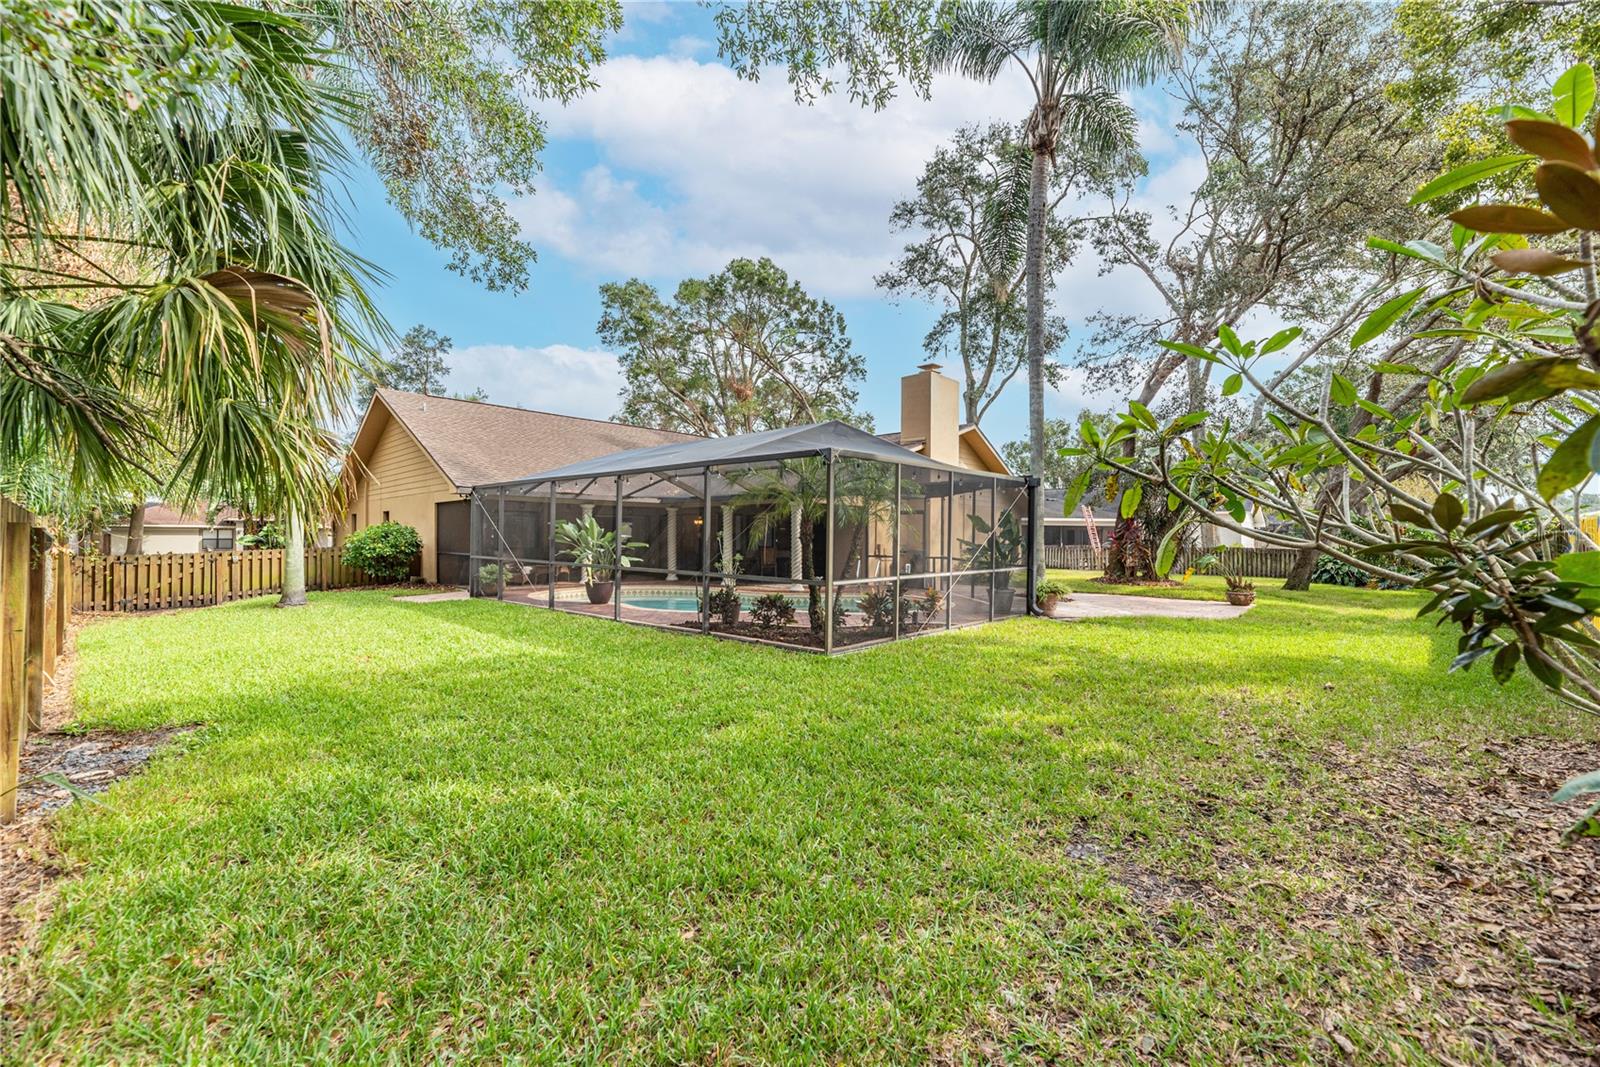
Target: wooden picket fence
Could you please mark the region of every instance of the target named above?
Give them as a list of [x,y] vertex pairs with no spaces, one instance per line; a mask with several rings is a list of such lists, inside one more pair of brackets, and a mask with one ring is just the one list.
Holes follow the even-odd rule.
[[[1258,578],[1286,578],[1298,553],[1294,548],[1234,547],[1209,550],[1223,557],[1220,562],[1206,569],[1208,573],[1220,573],[1225,569],[1232,569],[1243,577]],[[1088,545],[1046,545],[1044,549],[1046,567],[1076,570],[1101,570],[1104,566],[1104,551],[1096,552]],[[1173,572],[1180,576],[1193,560],[1205,554],[1205,550],[1188,550],[1180,554]]]
[[0,824],[12,822],[16,813],[21,746],[30,732],[42,730],[44,694],[54,687],[57,659],[62,652],[71,605],[69,594],[70,562],[66,551],[51,546],[50,538],[37,517],[4,497],[0,497]]
[[[70,578],[74,610],[90,612],[135,612],[210,605],[281,592],[285,554],[283,549],[253,549],[247,550],[117,556],[74,560]],[[348,588],[376,584],[366,573],[343,564],[335,548],[317,548],[306,551],[306,585],[309,590]]]

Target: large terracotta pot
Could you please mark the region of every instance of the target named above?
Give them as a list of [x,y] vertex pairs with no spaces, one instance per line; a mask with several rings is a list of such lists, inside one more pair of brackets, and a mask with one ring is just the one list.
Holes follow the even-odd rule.
[[586,590],[590,604],[596,605],[609,603],[613,594],[614,582],[608,581],[606,582],[593,582],[586,585]]
[[1234,606],[1250,606],[1257,596],[1254,590],[1227,590],[1226,595],[1227,601]]

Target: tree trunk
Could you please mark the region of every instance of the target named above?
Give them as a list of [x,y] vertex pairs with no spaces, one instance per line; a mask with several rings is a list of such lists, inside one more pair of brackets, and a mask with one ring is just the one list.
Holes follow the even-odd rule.
[[1321,553],[1320,549],[1312,547],[1300,550],[1290,568],[1284,586],[1285,590],[1307,591],[1311,582],[1311,577]]
[[282,591],[276,607],[293,607],[306,606],[308,602],[306,587],[304,527],[298,515],[291,511],[285,517],[285,541]]
[[[1045,475],[1044,386],[1044,254],[1047,166],[1046,153],[1036,147],[1033,152],[1030,180],[1028,221],[1026,248],[1026,301],[1029,410],[1030,473],[1042,483]],[[1030,525],[1035,581],[1044,581],[1044,523],[1038,522]]]
[[142,495],[135,502],[130,513],[125,555],[142,555],[147,503]]

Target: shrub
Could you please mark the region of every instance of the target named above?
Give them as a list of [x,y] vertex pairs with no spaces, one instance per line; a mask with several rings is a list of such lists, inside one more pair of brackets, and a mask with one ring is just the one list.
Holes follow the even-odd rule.
[[286,539],[282,529],[277,522],[270,521],[263,524],[257,532],[244,534],[238,538],[238,546],[247,549],[281,549],[286,547]]
[[1362,569],[1353,565],[1324,554],[1319,556],[1310,579],[1312,583],[1360,588],[1374,584],[1374,577]]
[[724,625],[730,627],[737,623],[742,607],[741,599],[733,586],[720,586],[709,594],[709,610],[711,614],[720,618]]
[[384,522],[350,534],[343,543],[342,562],[347,566],[355,567],[380,580],[398,581],[409,576],[413,562],[421,552],[422,544],[417,530],[411,526],[394,522]]
[[859,609],[864,617],[868,626],[887,629],[893,625],[895,603],[892,589],[874,589],[860,596]]
[[795,605],[784,594],[775,592],[760,596],[754,602],[751,609],[751,618],[758,629],[769,632],[793,623],[796,617]]

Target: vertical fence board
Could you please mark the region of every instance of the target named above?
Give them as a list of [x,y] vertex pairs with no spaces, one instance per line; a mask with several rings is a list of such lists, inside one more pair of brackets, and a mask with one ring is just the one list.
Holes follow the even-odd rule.
[[[60,586],[62,615],[71,610],[91,612],[134,612],[214,605],[281,591],[285,557],[284,550],[250,549],[227,552],[175,553],[88,559],[71,557],[62,552]],[[310,547],[306,552],[306,583],[309,590],[322,591],[375,584],[366,574],[342,564],[335,549]],[[56,621],[64,636],[64,620]]]

